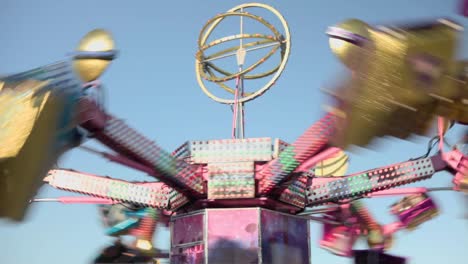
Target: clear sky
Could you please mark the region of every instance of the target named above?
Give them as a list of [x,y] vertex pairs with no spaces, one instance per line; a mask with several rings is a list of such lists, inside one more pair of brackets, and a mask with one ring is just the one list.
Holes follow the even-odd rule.
[[[199,30],[209,18],[244,1],[179,1],[153,1],[149,0],[131,1],[89,0],[73,1],[47,0],[37,1],[15,0],[0,0],[0,74],[14,73],[63,59],[67,53],[74,49],[81,36],[95,28],[106,28],[114,34],[120,56],[102,78],[107,90],[107,106],[109,111],[120,117],[166,149],[171,151],[187,140],[230,138],[231,112],[225,105],[216,104],[205,96],[197,85],[194,70],[194,57]],[[457,0],[403,0],[381,1],[370,0],[284,1],[261,1],[275,6],[289,22],[293,44],[290,60],[277,85],[262,97],[246,106],[247,137],[278,137],[291,142],[323,114],[322,105],[327,98],[319,89],[334,80],[343,67],[330,52],[325,31],[327,27],[348,18],[359,18],[371,24],[412,21],[425,18],[451,17],[466,26],[468,20],[455,14]],[[104,235],[96,206],[43,203],[32,205],[26,222],[16,224],[0,219],[0,263],[10,264],[43,263],[53,264],[58,263],[79,264],[88,263],[110,239]],[[461,218],[466,207],[461,194],[451,192],[434,194],[443,214],[414,231],[398,233],[391,253],[411,257],[411,264],[464,263],[468,246],[467,222]],[[361,150],[351,153],[350,173],[406,160],[425,153],[427,138],[415,138],[414,142],[383,138],[377,150]],[[63,167],[130,180],[150,180],[139,172],[121,167],[79,150],[74,150],[67,154],[59,164]],[[349,259],[337,257],[321,249],[317,245],[321,230],[319,224],[311,224],[312,263],[352,263]],[[395,220],[388,212],[388,207],[399,198],[380,198],[365,201],[379,220],[388,223]],[[451,176],[440,172],[432,180],[418,183],[425,186],[447,186],[451,184]],[[67,194],[44,185],[37,197],[55,197]],[[157,245],[168,249],[169,243],[167,230],[158,234]],[[448,136],[451,144],[463,131],[457,126]],[[462,49],[463,56],[467,57],[467,49]],[[229,36],[237,32],[224,32]]]

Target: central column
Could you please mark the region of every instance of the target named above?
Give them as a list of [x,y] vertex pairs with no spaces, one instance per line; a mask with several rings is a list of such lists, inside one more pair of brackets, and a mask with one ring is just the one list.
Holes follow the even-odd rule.
[[242,263],[251,264],[255,263],[282,264],[310,264],[309,225],[307,220],[296,216],[258,208],[235,208],[233,209],[206,209],[192,213],[174,217],[171,222],[171,263],[176,264],[188,263],[193,264],[233,264]]

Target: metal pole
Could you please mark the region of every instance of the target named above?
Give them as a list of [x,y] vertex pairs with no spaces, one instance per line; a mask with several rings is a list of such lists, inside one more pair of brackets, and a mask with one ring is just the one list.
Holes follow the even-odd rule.
[[[236,138],[244,138],[244,103],[238,103],[237,110],[237,118],[236,123],[237,121],[236,130]],[[245,49],[243,47],[243,40],[244,39],[240,38],[240,44],[238,52],[237,61],[239,69],[239,73],[240,72],[242,71],[246,53]],[[239,78],[239,84],[237,88],[238,90],[238,95],[242,98],[244,94],[243,83],[243,79],[244,79],[242,75],[240,75]],[[243,32],[243,16],[240,16],[240,33],[242,36]],[[241,14],[243,12],[243,8],[241,8],[240,10]]]

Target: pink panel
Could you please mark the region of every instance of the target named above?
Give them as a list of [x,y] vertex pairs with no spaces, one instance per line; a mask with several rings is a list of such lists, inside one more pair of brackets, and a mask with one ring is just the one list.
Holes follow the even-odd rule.
[[267,210],[262,210],[261,213],[262,218],[261,221],[262,255],[263,263],[276,264],[306,264],[310,263],[309,248],[309,240],[310,240],[308,227],[309,223],[306,219]]
[[258,263],[259,243],[259,213],[258,209],[224,209],[219,210],[207,210],[208,228],[208,259],[209,263]]
[[171,260],[171,264],[204,264],[204,255],[205,257],[204,250],[204,244],[200,244],[198,245],[182,248],[173,249],[172,252]]
[[203,225],[204,215],[200,213],[200,214],[185,216],[186,217],[177,218],[173,223],[173,229],[172,246],[189,243],[195,243],[193,242],[203,241]]

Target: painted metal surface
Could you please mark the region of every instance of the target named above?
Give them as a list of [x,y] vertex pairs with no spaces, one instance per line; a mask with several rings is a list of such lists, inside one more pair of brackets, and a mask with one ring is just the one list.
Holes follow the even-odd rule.
[[224,199],[247,198],[255,198],[254,161],[249,161],[247,162],[233,162],[211,163],[207,164],[208,182],[208,199]]
[[272,159],[272,142],[271,138],[249,138],[247,139],[225,139],[219,140],[197,141],[191,141],[188,146],[190,150],[190,158],[193,163],[226,162],[241,161],[268,161]]
[[316,205],[331,201],[349,198],[353,198],[363,194],[388,188],[406,184],[429,178],[437,171],[441,169],[436,166],[441,157],[435,156],[431,158],[425,158],[396,164],[344,177],[340,179],[330,178],[315,178],[312,185],[309,188],[309,194],[308,199],[309,205]]
[[260,247],[259,242],[259,209],[255,208],[249,209],[207,209],[207,249],[208,263],[259,263],[259,251]]
[[173,232],[172,235],[172,244],[176,246],[180,246],[186,244],[194,243],[203,241],[204,223],[204,213],[196,213],[198,214],[193,214],[178,218],[175,219],[172,223]]
[[204,235],[205,225],[205,216],[204,212],[196,212],[198,213],[177,217],[175,217],[171,223],[171,263],[176,264],[200,264],[205,263]]
[[262,263],[281,264],[285,263],[292,264],[310,264],[309,245],[308,240],[310,239],[309,232],[308,220],[295,216],[262,209],[261,212],[261,225]]
[[171,226],[172,235],[171,244],[171,263],[205,263],[214,264],[221,263],[225,264],[246,263],[252,264],[257,263],[280,264],[308,264],[310,259],[309,237],[309,227],[307,219],[292,215],[285,214],[259,208],[233,208],[231,209],[206,209],[195,214],[181,215],[173,218]]

